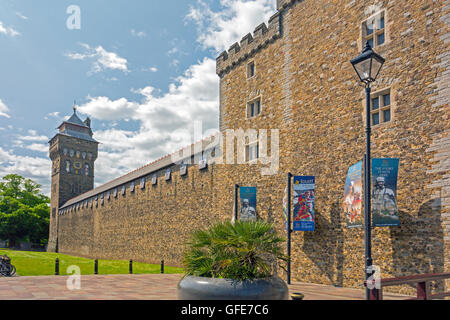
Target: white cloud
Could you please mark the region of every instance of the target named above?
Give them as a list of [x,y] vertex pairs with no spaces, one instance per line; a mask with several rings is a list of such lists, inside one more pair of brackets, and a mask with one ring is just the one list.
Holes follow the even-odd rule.
[[89,74],[96,73],[103,71],[106,69],[117,70],[121,71],[125,73],[129,72],[127,65],[128,62],[127,59],[121,57],[116,53],[107,51],[101,46],[93,48],[86,44],[82,43],[80,45],[85,48],[85,52],[81,53],[67,53],[66,55],[69,59],[76,60],[93,60],[91,71],[90,70]]
[[44,118],[45,120],[49,120],[51,118],[49,117],[57,119],[57,122],[62,122],[67,120],[71,117],[67,115],[62,117],[61,115],[60,117],[60,112],[54,112],[47,114]]
[[36,143],[32,143],[34,144],[28,145],[27,144],[26,149],[39,152],[48,153],[48,145],[44,144]]
[[178,66],[180,63],[181,62],[177,59],[173,59],[169,64],[169,66],[174,67],[178,67]]
[[47,158],[25,156],[15,155],[12,150],[7,151],[0,147],[0,177],[3,177],[9,174],[18,174],[27,178],[29,178],[43,186],[42,191],[46,196],[50,194],[50,184],[51,161]]
[[24,16],[21,12],[16,12],[16,15],[20,18],[24,20],[28,20],[28,17]]
[[60,113],[58,112],[51,112],[53,113],[48,113],[44,118],[45,120],[49,120],[50,118],[50,117],[58,119],[60,119]]
[[171,50],[169,50],[167,54],[170,55],[172,55],[178,52],[180,50],[176,47],[172,48]]
[[9,109],[4,102],[0,99],[0,117],[3,117],[10,118],[9,113],[8,115]]
[[154,67],[149,67],[149,68],[142,70],[145,71],[149,71],[154,73],[158,72],[158,68]]
[[4,26],[2,22],[0,20],[0,34],[4,34],[8,36],[13,37],[20,35],[20,33],[11,27],[8,27]]
[[276,8],[276,0],[253,0],[249,1],[239,0],[221,0],[220,3],[224,10],[214,12],[203,0],[198,0],[197,6],[191,6],[190,10],[186,18],[195,22],[198,28],[198,34],[197,41],[202,45],[204,49],[213,48],[218,52],[228,49],[230,45],[240,40],[246,34],[253,31],[256,26],[269,19],[275,12]]
[[79,107],[78,111],[89,114],[93,118],[104,120],[118,120],[129,119],[135,117],[135,111],[138,107],[138,103],[130,102],[126,98],[121,98],[117,100],[112,101],[107,97],[92,97],[88,96],[89,102],[86,104]]
[[143,31],[139,31],[139,32],[133,29],[131,31],[132,36],[139,37],[137,38],[142,38],[146,37],[147,34]]
[[16,138],[20,141],[37,142],[48,142],[49,140],[48,136],[40,135],[36,132],[38,131],[32,130],[28,130],[28,135],[22,136],[24,135],[20,135]]
[[171,84],[167,93],[162,95],[156,95],[159,91],[150,86],[131,91],[142,95],[143,100],[139,102],[130,101],[125,98],[114,100],[104,97],[88,97],[89,101],[78,108],[79,112],[87,114],[95,120],[108,121],[128,120],[136,121],[140,126],[137,131],[122,130],[111,126],[106,130],[94,131],[94,138],[101,143],[99,156],[96,162],[97,183],[101,184],[129,171],[146,164],[159,157],[171,153],[184,146],[192,143],[190,136],[195,121],[201,121],[204,130],[210,129],[217,130],[218,122],[218,79],[215,73],[215,60],[206,58],[197,64],[193,65],[181,76],[177,78],[175,83]]
[[20,136],[19,135],[18,140],[22,141],[35,142],[35,141],[40,142],[38,141],[44,142],[48,142],[50,139],[46,136],[28,135],[30,136]]

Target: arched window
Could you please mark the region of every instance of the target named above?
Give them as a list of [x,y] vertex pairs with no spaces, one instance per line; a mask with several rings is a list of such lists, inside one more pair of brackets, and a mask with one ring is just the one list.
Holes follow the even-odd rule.
[[90,174],[90,167],[88,163],[85,163],[84,168],[84,174],[85,176],[89,176]]
[[71,171],[71,162],[68,160],[66,160],[66,164],[65,169],[67,173],[70,173]]

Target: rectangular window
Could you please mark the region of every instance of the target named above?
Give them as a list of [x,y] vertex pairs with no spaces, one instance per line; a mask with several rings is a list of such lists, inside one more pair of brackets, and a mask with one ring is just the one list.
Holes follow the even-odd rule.
[[255,74],[255,66],[254,62],[252,62],[247,65],[247,78],[252,78]]
[[378,29],[380,30],[385,28],[385,22],[384,13],[380,18],[378,22]]
[[386,106],[390,106],[390,94],[385,94],[387,95],[383,95],[383,105]]
[[377,43],[378,45],[382,45],[385,41],[385,37],[384,33],[380,33],[382,34],[378,34],[377,39]]
[[372,110],[375,110],[379,108],[379,101],[378,97],[373,99],[372,100]]
[[378,113],[373,113],[372,116],[372,124],[374,125],[378,125],[379,123],[379,113],[377,112]]
[[363,40],[362,46],[364,47],[367,41],[371,45],[369,46],[374,47],[379,46],[385,43],[386,39],[385,38],[386,34],[385,23],[385,11],[381,11],[375,15],[370,18],[366,20],[362,23],[362,42]]
[[256,116],[260,114],[261,112],[261,100],[259,99],[252,101],[247,104],[247,118],[251,118]]
[[384,110],[383,112],[384,122],[387,122],[391,120],[391,116],[390,114],[391,112],[389,108],[388,110]]
[[372,125],[377,125],[382,123],[391,122],[391,98],[390,89],[384,90],[383,91],[372,94],[371,99],[371,113]]
[[253,161],[259,158],[259,143],[255,142],[257,143],[253,143],[246,146],[246,161],[248,162]]

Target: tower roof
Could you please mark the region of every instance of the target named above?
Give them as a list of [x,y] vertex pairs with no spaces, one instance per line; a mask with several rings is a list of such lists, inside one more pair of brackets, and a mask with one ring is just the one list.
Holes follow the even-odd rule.
[[64,122],[66,122],[78,125],[85,127],[87,127],[84,122],[80,119],[76,113],[75,109],[74,112],[72,116],[66,121]]
[[76,112],[76,107],[74,106],[73,108],[74,112],[70,118],[62,123],[58,128],[60,128],[63,124],[68,123],[77,125],[82,127],[89,128],[78,116]]
[[[62,122],[58,128],[60,132],[57,134],[74,137],[80,139],[98,143],[95,139],[92,138],[92,131],[89,125],[80,119],[76,112],[76,106],[74,106],[73,109],[74,112],[70,118]],[[89,122],[90,124],[90,119]]]

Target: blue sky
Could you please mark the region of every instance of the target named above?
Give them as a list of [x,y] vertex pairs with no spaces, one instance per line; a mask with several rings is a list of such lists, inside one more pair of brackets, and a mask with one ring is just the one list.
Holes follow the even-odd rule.
[[[215,74],[215,59],[218,54],[271,16],[275,11],[275,0],[198,0],[184,1],[114,0],[69,1],[39,0],[1,0],[0,8],[0,174],[17,173],[33,179],[43,185],[44,192],[49,192],[50,166],[47,141],[56,133],[55,129],[72,111],[73,100],[77,102],[80,117],[91,116],[95,139],[101,142],[99,157],[96,163],[96,186],[175,150],[191,142],[189,137],[194,121],[201,121],[205,135],[218,129],[218,78]],[[65,23],[71,15],[66,12],[71,4],[80,8],[80,29],[70,30]]]

